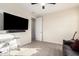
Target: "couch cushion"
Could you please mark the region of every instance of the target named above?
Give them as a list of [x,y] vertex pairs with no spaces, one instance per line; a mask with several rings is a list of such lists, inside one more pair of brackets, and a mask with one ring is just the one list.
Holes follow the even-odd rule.
[[72,48],[68,45],[64,45],[64,51],[63,52],[64,56],[79,56],[79,53],[78,53],[71,49]]
[[71,48],[74,50],[79,52],[79,40],[77,38],[73,44],[71,44]]

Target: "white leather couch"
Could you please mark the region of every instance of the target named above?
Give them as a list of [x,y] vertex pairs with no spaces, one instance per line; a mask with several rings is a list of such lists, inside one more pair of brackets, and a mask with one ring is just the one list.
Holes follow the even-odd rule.
[[16,37],[14,35],[10,34],[0,34],[0,54],[8,52],[13,49],[17,48],[17,46]]

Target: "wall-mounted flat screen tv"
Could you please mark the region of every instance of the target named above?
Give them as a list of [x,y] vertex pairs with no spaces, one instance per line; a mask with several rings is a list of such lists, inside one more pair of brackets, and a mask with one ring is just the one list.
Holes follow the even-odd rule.
[[4,12],[4,30],[28,30],[28,19],[27,19],[17,16]]

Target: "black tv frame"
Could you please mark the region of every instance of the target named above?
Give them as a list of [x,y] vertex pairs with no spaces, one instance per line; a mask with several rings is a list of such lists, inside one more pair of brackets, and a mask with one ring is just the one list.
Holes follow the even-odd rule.
[[[17,31],[16,29],[12,30],[9,29],[9,30],[7,30],[7,33],[24,32],[29,29],[28,28],[27,29],[24,29],[23,30],[22,29],[20,30],[19,28]],[[19,17],[19,16],[13,15],[13,16]],[[11,13],[3,12],[9,14]],[[29,20],[27,19],[28,20],[28,24],[29,24]],[[22,17],[20,17],[21,19]],[[12,14],[11,15],[12,15]],[[25,18],[24,18],[25,19]],[[5,30],[5,29],[4,30]]]
[[7,30],[7,33],[11,33],[20,32],[25,32],[27,30]]

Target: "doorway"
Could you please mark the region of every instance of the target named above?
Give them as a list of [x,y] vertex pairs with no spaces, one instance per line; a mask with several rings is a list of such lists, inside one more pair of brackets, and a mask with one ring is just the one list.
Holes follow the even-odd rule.
[[32,26],[31,24],[32,29],[31,27],[32,31],[31,33],[32,33],[31,37],[32,36],[31,40],[32,38],[32,42],[33,41],[37,40],[34,38],[36,37],[35,34],[35,27],[36,19],[34,18],[30,19],[32,20]]
[[41,17],[38,18],[34,19],[36,18],[32,18],[32,41],[37,41],[35,40],[39,41],[43,41],[43,18]]

